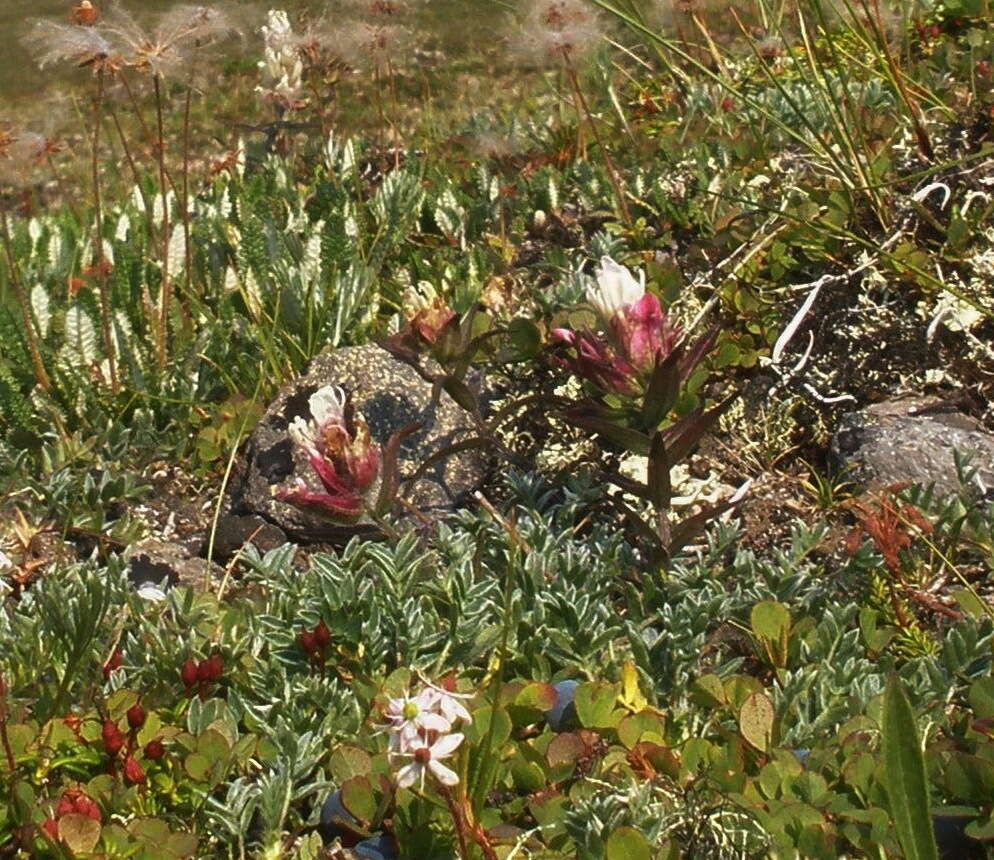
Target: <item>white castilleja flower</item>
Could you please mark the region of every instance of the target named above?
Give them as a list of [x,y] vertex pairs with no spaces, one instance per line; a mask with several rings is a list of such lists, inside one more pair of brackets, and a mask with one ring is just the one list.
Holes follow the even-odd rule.
[[403,766],[397,773],[397,785],[401,788],[408,788],[417,783],[423,791],[426,777],[428,772],[444,786],[454,786],[460,781],[457,773],[442,763],[443,760],[452,756],[463,741],[464,735],[460,733],[440,735],[430,746],[421,736],[416,736],[406,741],[402,739],[399,756],[412,759],[409,763]]
[[609,257],[603,256],[596,272],[596,284],[587,289],[587,300],[605,320],[610,320],[618,311],[639,301],[645,295],[645,272],[640,272],[637,281],[626,267],[617,263]]
[[355,518],[361,515],[366,506],[366,496],[373,491],[380,464],[379,448],[373,441],[365,421],[348,407],[348,400],[343,389],[326,385],[309,398],[311,421],[298,416],[290,426],[288,432],[291,438],[305,453],[322,486],[320,490],[312,489],[300,478],[294,486],[274,488],[277,499],[302,507],[314,508],[331,517]]
[[308,421],[298,415],[288,429],[288,434],[293,441],[309,452],[317,450],[317,442],[321,434],[321,428],[327,425],[340,425],[344,424],[345,393],[339,386],[324,386],[309,397],[309,407],[313,421]]

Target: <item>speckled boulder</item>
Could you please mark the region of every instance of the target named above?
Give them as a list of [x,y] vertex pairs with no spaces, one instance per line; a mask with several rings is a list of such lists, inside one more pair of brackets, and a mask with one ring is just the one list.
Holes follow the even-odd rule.
[[488,460],[476,449],[441,458],[413,485],[408,479],[430,457],[473,434],[471,417],[444,392],[435,408],[431,410],[431,385],[376,344],[342,348],[316,357],[302,376],[287,386],[271,404],[248,442],[246,467],[240,487],[236,489],[233,508],[237,513],[257,514],[274,523],[295,539],[333,541],[375,531],[369,522],[337,524],[273,498],[273,488],[293,483],[298,477],[317,487],[312,469],[288,435],[287,429],[297,415],[309,419],[309,397],[324,385],[337,385],[352,393],[355,408],[366,421],[374,440],[384,447],[394,432],[417,421],[424,427],[405,439],[400,449],[401,495],[413,508],[432,515],[452,510],[483,484]]
[[973,456],[969,465],[977,471],[972,487],[978,496],[994,499],[994,436],[972,418],[937,400],[917,397],[908,397],[879,403],[844,416],[832,439],[832,454],[838,468],[845,470],[845,477],[870,490],[901,482],[909,482],[927,485],[934,483],[938,493],[947,494],[959,488],[954,451]]

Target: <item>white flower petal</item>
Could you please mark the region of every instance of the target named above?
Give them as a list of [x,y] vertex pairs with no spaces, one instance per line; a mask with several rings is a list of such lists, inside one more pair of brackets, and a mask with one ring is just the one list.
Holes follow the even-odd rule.
[[309,405],[312,416],[319,426],[331,423],[341,423],[344,417],[345,395],[343,390],[336,386],[324,386],[309,397]]
[[446,733],[452,730],[452,726],[449,720],[443,715],[430,712],[423,712],[416,718],[415,722],[419,723],[424,728],[430,730]]
[[430,751],[432,760],[441,759],[451,756],[462,742],[465,736],[461,733],[440,736],[430,748]]
[[433,760],[428,763],[428,767],[437,780],[444,785],[449,786],[456,785],[459,781],[458,775],[454,771],[437,761]]
[[399,770],[397,774],[397,785],[401,788],[406,788],[412,786],[419,778],[422,774],[424,769],[422,765],[412,762]]
[[623,307],[637,302],[645,294],[644,273],[640,273],[640,279],[636,280],[627,268],[617,263],[609,257],[605,256],[601,260],[600,265],[596,272],[596,285],[592,285],[588,290],[587,295],[588,300],[605,319],[610,319]]
[[308,422],[298,416],[294,420],[288,428],[287,432],[292,441],[300,447],[308,450],[314,447],[315,436],[313,426]]

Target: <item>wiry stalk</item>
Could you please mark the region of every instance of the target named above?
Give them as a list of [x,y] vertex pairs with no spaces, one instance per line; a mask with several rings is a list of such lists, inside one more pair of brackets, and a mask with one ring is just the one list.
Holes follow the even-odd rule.
[[632,222],[619,176],[613,160],[601,137],[579,83],[578,77],[568,55],[563,54],[567,76],[570,81],[577,102],[578,110],[586,119],[592,135],[602,156],[624,222],[627,227],[631,228]]
[[190,119],[191,101],[193,88],[191,83],[187,88],[186,93],[184,111],[183,142],[182,193],[182,211],[184,242],[184,273],[187,295],[192,294],[192,256],[191,231],[189,205],[189,168],[190,146]]
[[391,61],[388,56],[387,61],[387,69],[389,85],[393,104],[393,120],[391,124],[392,138],[392,142],[395,157],[394,162],[395,169],[399,169],[400,163],[400,141],[399,124],[400,110],[396,86],[395,75]]
[[152,204],[148,197],[130,147],[116,111],[113,106],[109,106],[109,112],[122,145],[122,148],[143,203],[145,212],[149,241],[153,241],[154,231],[154,224]]
[[41,356],[29,302],[21,281],[18,267],[13,252],[6,210],[0,205],[0,222],[2,222],[2,238],[10,276],[10,284],[21,312],[25,337],[32,362],[36,382],[46,392],[51,390],[51,384]]
[[872,0],[873,12],[866,8],[866,0],[861,0],[877,39],[878,45],[886,63],[894,85],[906,107],[911,120],[919,150],[923,158],[931,162],[935,160],[935,153],[925,125],[925,120],[919,104],[910,94],[904,82],[904,74],[897,64],[888,44],[884,29],[878,0]]
[[[135,115],[142,129],[145,138],[153,152],[156,148],[156,136],[152,131],[146,121],[142,112],[141,107],[129,82],[127,77],[122,73],[120,79],[128,95]],[[170,186],[176,191],[175,185],[167,169],[164,174]],[[158,161],[153,154],[153,160]]]
[[160,300],[157,340],[157,364],[160,372],[165,369],[167,355],[168,317],[171,300],[171,291],[169,277],[168,255],[170,240],[168,194],[165,165],[164,138],[164,130],[160,76],[156,73],[153,78],[157,123],[157,131],[156,154],[159,172],[159,191],[162,201],[162,229],[161,278],[159,296]]
[[104,73],[101,68],[97,73],[97,90],[94,106],[93,131],[91,153],[91,170],[95,215],[95,247],[98,290],[101,314],[101,330],[108,359],[111,389],[116,394],[118,390],[116,366],[116,351],[112,335],[111,322],[111,311],[107,283],[106,261],[104,256],[102,198],[99,171],[99,153],[101,122],[100,112],[102,107],[104,92]]
[[74,220],[81,224],[80,215],[65,185],[58,167],[55,162],[50,153],[45,153],[45,160],[52,174],[58,188],[62,200],[68,209]]

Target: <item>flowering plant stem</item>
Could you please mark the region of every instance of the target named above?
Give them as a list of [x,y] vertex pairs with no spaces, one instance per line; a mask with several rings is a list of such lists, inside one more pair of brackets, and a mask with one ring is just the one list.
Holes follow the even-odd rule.
[[192,254],[189,200],[190,139],[190,116],[193,87],[191,82],[187,87],[185,97],[183,121],[183,154],[182,177],[182,211],[184,242],[184,275],[187,295],[192,295]]
[[136,188],[142,200],[146,220],[149,243],[153,241],[154,231],[153,209],[135,162],[127,137],[122,126],[117,112],[111,103],[108,103],[108,110],[121,144],[123,153],[131,171]]
[[514,591],[514,575],[519,563],[519,555],[526,547],[512,524],[505,520],[482,494],[477,493],[477,500],[505,530],[508,536],[508,553],[504,584],[501,639],[496,654],[497,663],[492,681],[490,718],[482,744],[478,751],[480,765],[475,774],[475,780],[467,799],[471,809],[481,809],[497,766],[498,755],[493,747],[497,714],[503,682],[512,618],[512,603]]
[[168,195],[167,189],[165,163],[163,118],[160,76],[156,73],[153,77],[157,124],[157,138],[155,148],[159,174],[159,191],[162,202],[162,226],[161,279],[159,293],[159,315],[156,348],[157,361],[160,372],[166,367],[168,318],[171,295],[168,260],[170,239]]
[[51,384],[40,351],[28,299],[21,282],[19,269],[13,252],[6,210],[0,205],[0,227],[2,227],[2,239],[9,270],[9,282],[21,312],[26,341],[31,358],[36,382],[46,392],[51,391]]
[[484,831],[472,818],[471,809],[466,806],[465,801],[457,802],[450,789],[444,786],[439,786],[439,790],[445,800],[449,813],[452,818],[460,849],[460,857],[467,860],[471,857],[467,840],[467,834],[479,846],[486,860],[499,860]]
[[118,390],[115,348],[111,330],[110,302],[106,283],[108,274],[105,267],[103,240],[102,198],[99,171],[99,153],[101,122],[101,111],[104,98],[104,71],[100,68],[97,72],[97,88],[93,108],[93,130],[91,152],[91,168],[95,215],[95,238],[94,242],[97,270],[97,278],[101,317],[101,331],[108,360],[111,390],[116,394]]

